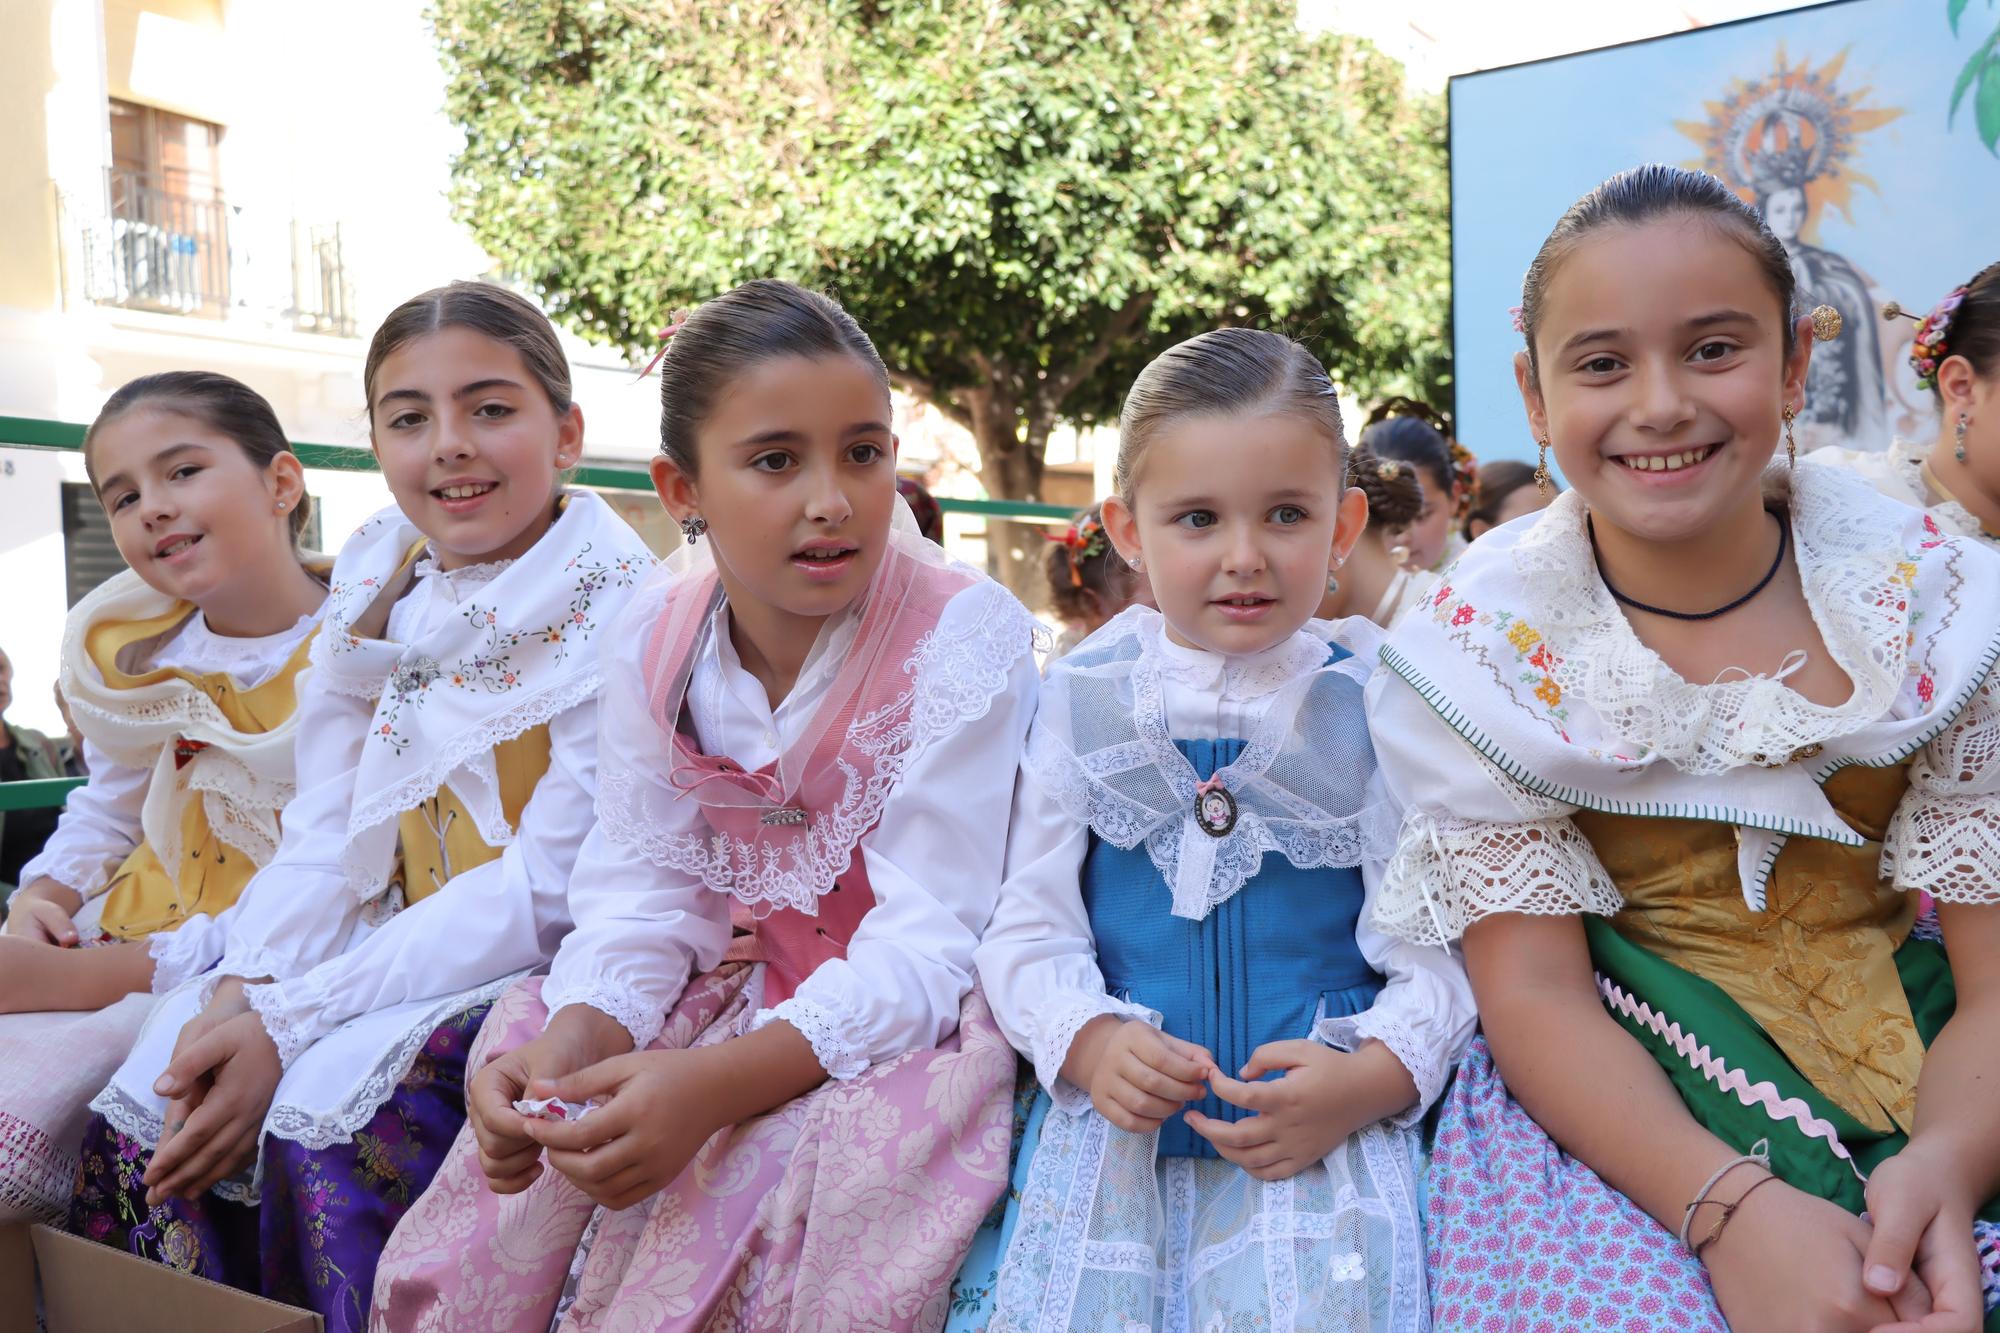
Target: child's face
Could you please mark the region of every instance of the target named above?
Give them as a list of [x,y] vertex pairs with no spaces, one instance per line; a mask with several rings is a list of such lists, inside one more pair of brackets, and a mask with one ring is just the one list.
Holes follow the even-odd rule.
[[183,412],[142,405],[102,424],[92,436],[89,463],[120,554],[148,585],[165,595],[203,605],[248,570],[267,570],[273,561],[292,559],[288,516],[303,494],[303,471],[289,453],[261,468],[235,441]]
[[520,556],[534,544],[552,523],[557,470],[574,465],[582,453],[583,418],[577,406],[559,414],[514,347],[468,328],[450,327],[408,341],[385,357],[378,371],[371,411],[373,445],[386,481],[403,513],[429,538],[445,569]]
[[1256,653],[1283,641],[1314,615],[1325,592],[1328,573],[1344,560],[1365,525],[1366,503],[1361,491],[1344,487],[1334,446],[1315,423],[1295,413],[1190,417],[1172,422],[1157,431],[1139,462],[1131,506],[1114,496],[1103,505],[1107,528],[1122,555],[1141,558],[1156,602],[1176,642],[1230,655]]
[[1801,405],[1811,326],[1801,319],[1797,349],[1789,360],[1784,351],[1785,314],[1770,283],[1746,247],[1717,222],[1682,216],[1595,232],[1580,240],[1558,266],[1546,291],[1538,334],[1539,382],[1528,371],[1526,353],[1517,356],[1516,372],[1536,435],[1547,438],[1566,478],[1583,493],[1595,518],[1648,541],[1685,541],[1731,519],[1759,494],[1759,477],[1782,437],[1782,409]]
[[886,551],[894,504],[896,447],[888,396],[870,368],[851,356],[782,357],[752,365],[724,387],[696,434],[698,475],[689,479],[667,457],[654,460],[653,475],[662,500],[677,518],[701,515],[731,602],[741,608],[746,599],[781,615],[817,621],[849,605],[865,591]]
[[1422,508],[1417,517],[1397,534],[1398,542],[1406,546],[1409,553],[1405,564],[1414,569],[1430,569],[1442,558],[1454,521],[1453,495],[1448,487],[1441,490],[1439,479],[1423,468],[1418,468],[1415,473],[1423,494]]

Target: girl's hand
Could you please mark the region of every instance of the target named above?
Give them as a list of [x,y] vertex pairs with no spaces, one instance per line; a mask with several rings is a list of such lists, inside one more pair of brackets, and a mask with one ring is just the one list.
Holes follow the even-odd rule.
[[65,948],[77,946],[80,938],[72,915],[83,906],[81,896],[73,890],[50,877],[44,876],[23,887],[13,899],[4,923],[5,934]]
[[672,1184],[708,1139],[721,1127],[709,1110],[724,1095],[722,1063],[709,1058],[711,1051],[647,1051],[616,1057],[559,1080],[531,1082],[526,1093],[533,1098],[558,1097],[575,1104],[595,1099],[599,1107],[584,1119],[568,1122],[521,1118],[526,1135],[547,1152],[549,1164],[566,1175],[596,1203],[616,1211],[628,1207]]
[[[1880,1326],[1921,1318],[1931,1310],[1927,1292],[1916,1278],[1893,1300],[1869,1293],[1862,1284],[1862,1262],[1873,1235],[1871,1227],[1837,1205],[1774,1180],[1750,1195],[1719,1237],[1702,1252],[1721,1311],[1735,1333],[1866,1333]],[[1712,1195],[1727,1203],[1739,1198],[1762,1177],[1748,1168],[1737,1168]],[[1716,1221],[1717,1210],[1704,1207],[1696,1216],[1690,1239],[1699,1240]]]
[[556,1013],[541,1036],[495,1058],[475,1075],[468,1092],[468,1110],[480,1156],[480,1165],[494,1194],[514,1194],[526,1189],[541,1175],[541,1145],[526,1132],[527,1119],[513,1109],[513,1103],[527,1096],[530,1084],[551,1083],[631,1050],[631,1036],[621,1024],[587,1005],[567,1005]]
[[1212,1055],[1203,1048],[1161,1032],[1144,1022],[1106,1015],[1095,1019],[1078,1034],[1077,1043],[1085,1044],[1085,1050],[1072,1052],[1088,1070],[1084,1080],[1071,1079],[1089,1090],[1094,1107],[1117,1128],[1136,1133],[1151,1133],[1190,1101],[1203,1095],[1205,1080],[1216,1071]]
[[[1288,1178],[1323,1158],[1358,1129],[1412,1105],[1417,1092],[1398,1059],[1379,1043],[1368,1043],[1352,1055],[1303,1038],[1259,1046],[1242,1072],[1242,1081],[1219,1075],[1210,1080],[1218,1098],[1258,1113],[1233,1123],[1189,1111],[1184,1117],[1191,1128],[1214,1145],[1221,1156],[1261,1180]],[[1255,1081],[1274,1071],[1284,1071],[1277,1080]]]
[[173,1196],[191,1200],[253,1160],[267,1114],[283,1073],[278,1052],[255,1012],[232,1016],[179,1051],[154,1087],[161,1096],[178,1097],[200,1085],[207,1085],[196,1110],[177,1126],[169,1121],[144,1177],[148,1206],[157,1206]]
[[1897,1301],[1909,1286],[1927,1290],[1930,1311],[1919,1319],[1900,1309],[1898,1322],[1878,1326],[1876,1333],[1978,1333],[1985,1315],[1979,1265],[1972,1235],[1974,1204],[1956,1196],[1957,1174],[1913,1143],[1874,1169],[1865,1188],[1873,1232],[1863,1255],[1863,1284],[1872,1293]]

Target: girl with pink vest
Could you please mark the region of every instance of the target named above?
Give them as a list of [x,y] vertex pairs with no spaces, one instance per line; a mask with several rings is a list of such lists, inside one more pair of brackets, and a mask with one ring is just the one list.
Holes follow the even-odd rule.
[[500,1000],[472,1056],[471,1120],[434,1184],[394,1233],[377,1274],[375,1327],[393,1329],[638,1327],[937,1327],[957,1263],[1006,1180],[1014,1058],[973,984],[973,950],[997,899],[1013,779],[1036,693],[1033,619],[1005,590],[920,537],[896,493],[887,373],[864,333],[836,303],[787,283],[757,280],[705,305],[677,325],[662,361],[662,448],[653,481],[689,541],[634,598],[606,647],[597,824],[582,848],[569,888],[575,926],[545,979],[522,982]]

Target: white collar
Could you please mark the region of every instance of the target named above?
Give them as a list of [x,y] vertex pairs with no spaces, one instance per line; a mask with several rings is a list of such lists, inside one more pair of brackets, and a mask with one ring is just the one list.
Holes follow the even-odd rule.
[[1163,678],[1197,689],[1215,690],[1234,701],[1261,698],[1325,664],[1328,656],[1327,642],[1304,627],[1271,647],[1253,654],[1229,655],[1178,643],[1167,634],[1164,615],[1142,609],[1147,619],[1140,639],[1143,655],[1153,660]]

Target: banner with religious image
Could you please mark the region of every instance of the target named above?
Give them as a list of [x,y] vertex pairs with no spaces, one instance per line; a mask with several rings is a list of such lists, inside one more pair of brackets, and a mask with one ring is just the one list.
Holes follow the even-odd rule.
[[1791,259],[1804,310],[1825,303],[1843,315],[1845,336],[1814,352],[1800,445],[1884,450],[1893,436],[1928,437],[1935,429],[1932,405],[1908,361],[1916,324],[1880,314],[1891,300],[1922,314],[2000,254],[2000,0],[1842,0],[1637,43],[1454,78],[1450,86],[1453,208],[1455,415],[1460,437],[1482,457],[1534,456],[1512,369],[1522,341],[1510,322],[1523,274],[1544,236],[1568,205],[1615,171],[1648,161],[1708,169],[1761,211]]

